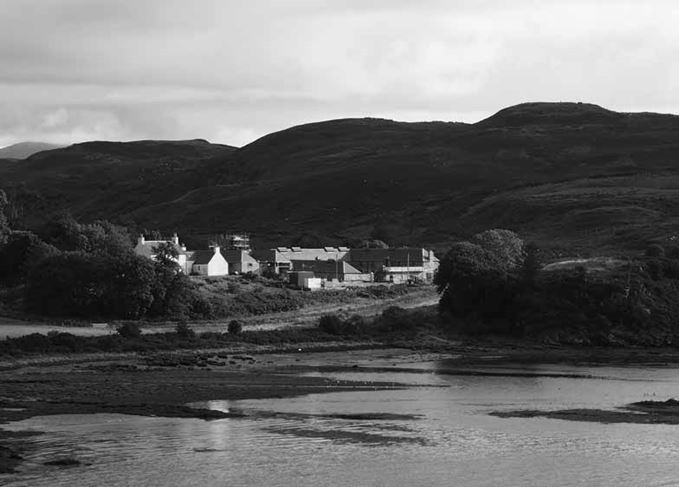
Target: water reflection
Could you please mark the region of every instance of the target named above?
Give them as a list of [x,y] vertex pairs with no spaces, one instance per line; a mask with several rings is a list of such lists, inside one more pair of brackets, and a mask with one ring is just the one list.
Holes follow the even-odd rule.
[[[43,446],[20,475],[0,477],[0,483],[15,486],[143,485],[147,486],[300,485],[330,486],[343,485],[604,485],[617,486],[662,485],[677,481],[676,460],[679,456],[679,426],[581,423],[540,418],[506,419],[489,416],[488,412],[501,409],[590,407],[609,408],[651,397],[665,399],[679,392],[679,373],[675,368],[597,368],[560,366],[512,368],[509,375],[450,375],[450,364],[441,363],[413,372],[359,372],[329,374],[336,378],[417,383],[417,387],[395,390],[329,393],[294,398],[241,401],[211,401],[206,406],[225,411],[243,411],[247,416],[210,421],[113,415],[80,415],[36,418],[11,425],[12,430],[31,428],[47,432],[39,438]],[[90,465],[66,469],[43,466],[42,462],[64,454],[74,455]]]

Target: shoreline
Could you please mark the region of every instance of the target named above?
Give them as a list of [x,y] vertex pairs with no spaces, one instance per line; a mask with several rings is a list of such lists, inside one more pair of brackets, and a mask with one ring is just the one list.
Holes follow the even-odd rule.
[[[551,346],[506,340],[472,340],[464,342],[432,336],[421,336],[416,340],[396,340],[391,342],[365,341],[292,344],[274,346],[242,344],[224,349],[164,351],[153,353],[92,354],[64,356],[36,356],[0,366],[0,473],[11,473],[21,464],[23,456],[37,447],[24,432],[2,430],[2,424],[44,415],[113,413],[212,420],[240,415],[191,407],[187,404],[215,400],[229,400],[279,398],[318,393],[396,389],[414,386],[406,384],[339,380],[302,374],[310,372],[421,372],[407,364],[445,360],[438,373],[459,375],[526,376],[527,372],[510,369],[531,364],[555,364],[587,366],[669,366],[679,364],[679,348],[627,347],[623,348]],[[616,411],[516,411],[497,415],[503,417],[542,417],[603,422],[627,422],[638,410]],[[678,423],[679,415],[667,409],[656,414],[651,404],[647,421]],[[540,372],[529,376],[577,376]]]
[[[182,406],[190,402],[284,397],[352,388],[359,390],[386,386],[377,382],[368,385],[299,375],[306,372],[420,372],[407,363],[445,361],[437,373],[451,375],[529,376],[534,374],[509,369],[532,364],[559,364],[569,366],[669,366],[679,364],[679,348],[546,346],[537,344],[521,344],[511,341],[490,343],[431,340],[421,336],[419,340],[387,341],[343,341],[320,343],[302,343],[272,346],[247,344],[217,349],[159,351],[150,353],[106,353],[36,356],[14,361],[0,361],[0,423],[25,419],[36,415],[78,412],[134,410],[133,414],[191,416]],[[200,417],[200,410],[190,409],[194,416]],[[570,374],[539,374],[566,377]]]

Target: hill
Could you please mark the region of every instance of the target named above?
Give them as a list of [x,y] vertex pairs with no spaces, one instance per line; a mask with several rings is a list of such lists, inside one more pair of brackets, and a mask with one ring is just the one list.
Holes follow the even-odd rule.
[[180,142],[88,143],[35,155],[22,163],[0,166],[0,179],[23,200],[27,221],[37,221],[47,209],[68,209],[77,217],[87,219],[105,217],[145,227],[199,236],[231,230],[249,230],[260,245],[319,241],[334,243],[377,235],[396,244],[424,244],[443,249],[453,240],[492,227],[507,227],[558,252],[581,254],[643,249],[650,241],[674,239],[679,223],[679,174],[675,162],[679,153],[679,116],[648,113],[617,113],[595,105],[574,103],[527,103],[505,109],[475,124],[437,122],[407,123],[378,119],[345,119],[303,125],[268,135],[240,149],[194,141]]
[[189,189],[209,182],[209,177],[204,178],[201,169],[204,162],[216,156],[233,152],[236,148],[229,146],[210,143],[204,140],[172,141],[147,140],[131,142],[87,142],[36,154],[23,161],[7,162],[0,167],[0,179],[22,217],[21,225],[32,227],[41,224],[55,212],[68,211],[79,218],[87,220],[106,218],[126,224],[130,223],[128,215],[136,209],[182,195]]
[[41,142],[22,142],[0,148],[0,159],[24,159],[36,153],[59,148],[63,146]]

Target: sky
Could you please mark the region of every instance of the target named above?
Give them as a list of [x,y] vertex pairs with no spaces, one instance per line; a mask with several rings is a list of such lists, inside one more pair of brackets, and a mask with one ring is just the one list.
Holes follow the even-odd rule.
[[211,0],[0,0],[0,146],[28,140],[65,144],[93,140],[180,139],[201,138],[240,147],[268,133],[304,123],[347,117],[379,117],[405,121],[435,120],[476,122],[508,106],[527,101],[578,101],[594,103],[618,111],[679,112],[679,1],[669,0]]

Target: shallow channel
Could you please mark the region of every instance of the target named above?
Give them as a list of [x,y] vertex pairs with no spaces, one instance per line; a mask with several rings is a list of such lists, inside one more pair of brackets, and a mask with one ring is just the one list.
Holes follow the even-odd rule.
[[[412,371],[332,373],[322,375],[340,379],[405,383],[413,386],[398,390],[318,394],[282,399],[207,402],[209,408],[242,412],[247,416],[211,421],[104,414],[39,417],[3,426],[16,431],[29,429],[45,432],[34,439],[41,445],[18,474],[0,476],[0,484],[11,486],[183,486],[188,485],[227,486],[249,485],[384,486],[596,485],[600,486],[679,485],[679,425],[607,424],[538,418],[497,418],[489,412],[527,408],[544,410],[589,407],[611,409],[637,400],[661,400],[679,396],[679,367],[622,367],[528,366],[477,370],[479,375],[458,375],[445,361],[411,364]],[[44,466],[45,461],[72,456],[84,463],[74,467]]]

